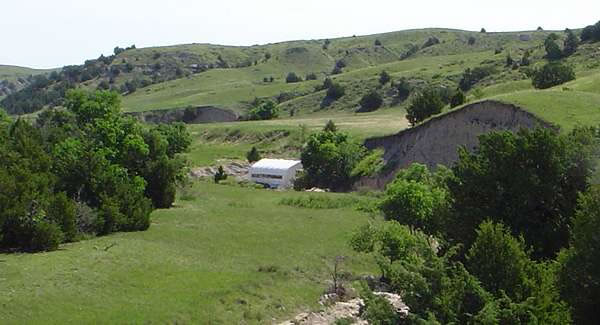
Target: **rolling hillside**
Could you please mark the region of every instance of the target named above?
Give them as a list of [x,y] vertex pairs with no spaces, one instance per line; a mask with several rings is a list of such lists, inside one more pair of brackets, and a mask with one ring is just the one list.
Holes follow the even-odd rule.
[[23,88],[30,84],[30,77],[41,74],[47,74],[58,69],[35,69],[24,67],[15,66],[7,65],[0,65],[0,101],[6,96]]
[[[482,84],[525,79],[523,72],[503,67],[507,54],[517,58],[527,50],[531,52],[531,61],[540,61],[543,55],[542,42],[551,32],[547,31],[500,33],[484,33],[444,29],[424,29],[324,40],[297,41],[242,47],[196,44],[138,49],[133,47],[117,50],[115,55],[86,61],[84,65],[65,67],[59,78],[41,83],[26,96],[7,99],[0,104],[11,113],[30,113],[48,106],[60,105],[66,89],[73,86],[115,90],[124,94],[124,108],[129,111],[139,111],[209,105],[233,109],[242,114],[255,97],[276,99],[287,110],[311,112],[318,109],[324,94],[313,90],[327,76],[333,76],[343,83],[351,89],[349,98],[332,105],[333,109],[352,110],[356,108],[357,99],[371,87],[376,85],[376,75],[385,69],[395,77],[407,77],[418,83],[431,82],[454,87],[464,69],[481,65],[498,66],[497,75]],[[293,71],[302,78],[312,73],[318,80],[289,84],[285,82],[286,76]],[[388,106],[397,106],[390,92],[386,102]]]

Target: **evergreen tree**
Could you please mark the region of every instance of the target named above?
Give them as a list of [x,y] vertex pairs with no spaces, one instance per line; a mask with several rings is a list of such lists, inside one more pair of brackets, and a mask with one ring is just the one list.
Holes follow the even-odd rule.
[[253,163],[258,161],[261,160],[261,156],[259,151],[258,150],[254,145],[246,155],[247,159],[249,163]]
[[566,30],[567,37],[564,42],[564,46],[563,53],[565,57],[571,56],[571,55],[575,53],[577,49],[579,44],[579,40],[577,36],[569,29]]

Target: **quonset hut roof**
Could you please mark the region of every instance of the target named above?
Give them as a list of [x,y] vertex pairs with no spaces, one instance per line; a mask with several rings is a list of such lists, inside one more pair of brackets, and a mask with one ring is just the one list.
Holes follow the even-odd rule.
[[262,159],[251,166],[251,170],[263,173],[267,173],[271,172],[281,173],[286,171],[295,166],[301,163],[301,161],[294,160],[272,159]]

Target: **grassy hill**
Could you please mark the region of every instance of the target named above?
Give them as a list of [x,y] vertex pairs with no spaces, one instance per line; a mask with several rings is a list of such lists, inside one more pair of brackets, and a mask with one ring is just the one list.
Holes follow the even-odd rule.
[[35,69],[24,67],[15,66],[7,65],[0,65],[0,101],[7,95],[11,93],[15,92],[27,86],[30,82],[28,77],[42,74],[47,74],[58,69]]

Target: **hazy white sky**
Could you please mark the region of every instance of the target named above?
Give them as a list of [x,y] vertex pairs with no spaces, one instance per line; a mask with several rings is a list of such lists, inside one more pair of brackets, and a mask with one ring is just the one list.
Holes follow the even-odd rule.
[[101,53],[110,54],[116,45],[123,47],[133,44],[139,47],[188,43],[214,43],[232,45],[248,45],[298,39],[332,38],[342,36],[361,35],[415,28],[440,27],[474,30],[484,27],[489,31],[531,30],[541,25],[544,29],[580,28],[600,20],[600,0],[545,1],[531,0],[476,1],[471,0],[437,1],[368,0],[364,1],[332,0],[136,0],[2,0],[0,7],[0,64],[8,64],[44,68],[83,63],[84,59],[97,58]]

